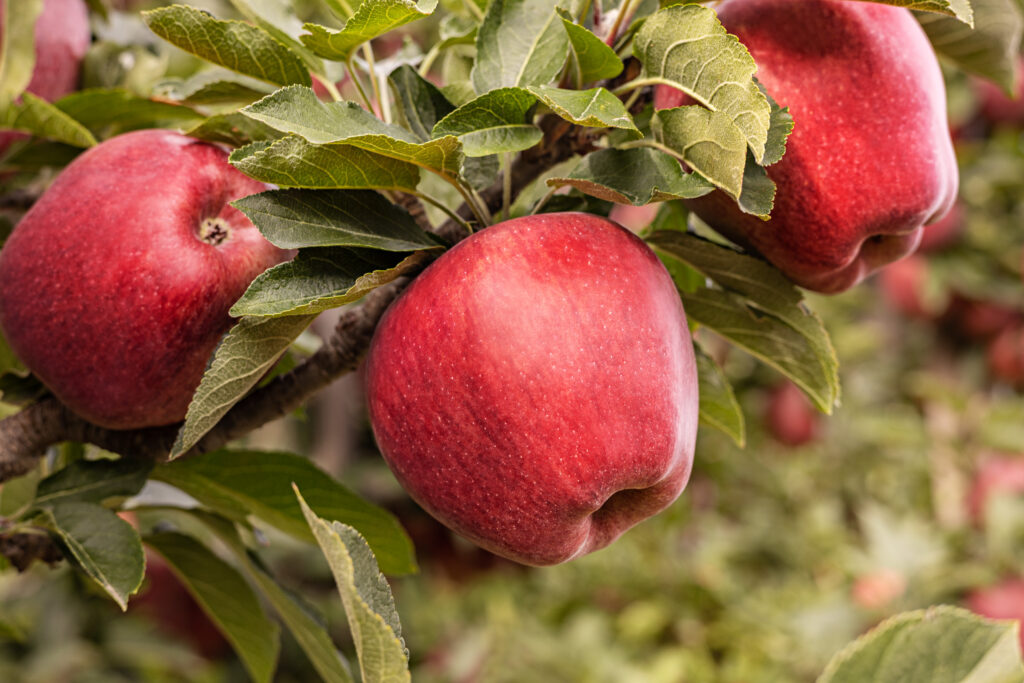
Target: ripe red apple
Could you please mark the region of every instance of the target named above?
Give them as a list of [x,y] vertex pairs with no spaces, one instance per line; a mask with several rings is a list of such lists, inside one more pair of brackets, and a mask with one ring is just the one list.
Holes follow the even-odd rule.
[[1014,386],[1024,387],[1024,324],[1018,323],[1005,329],[991,341],[988,347],[987,356],[989,368],[993,376]]
[[115,137],[84,153],[69,165],[19,223],[0,253],[0,325],[16,354],[69,408],[93,423],[117,429],[162,425],[182,420],[214,347],[233,322],[227,311],[258,274],[289,255],[268,243],[246,217],[227,203],[267,188],[228,165],[226,151],[170,131],[146,130]]
[[986,341],[1008,328],[1018,324],[1024,314],[1020,311],[997,302],[981,300],[954,291],[951,297],[950,304],[943,318],[944,325],[950,333],[974,341]]
[[[83,0],[44,0],[41,12],[37,20],[34,31],[36,60],[31,80],[27,88],[29,92],[49,101],[53,101],[76,89],[81,62],[90,44],[91,36],[87,6]],[[4,152],[13,140],[21,134],[7,132],[0,134],[0,155]],[[0,31],[4,25],[4,18],[0,10]],[[12,8],[17,6],[16,2],[8,5]]]
[[1024,495],[1024,456],[997,455],[988,457],[982,460],[967,498],[968,514],[978,525],[984,521],[985,507],[990,497],[997,494]]
[[[969,594],[965,601],[968,609],[983,617],[1000,620],[1014,620],[1019,622],[1024,619],[1024,579],[1018,578],[1012,578],[1003,581],[997,585],[977,590]],[[1021,632],[1021,644],[1024,649],[1024,632]]]
[[[790,108],[796,123],[783,160],[767,169],[778,189],[770,222],[741,212],[735,202],[719,191],[688,203],[701,218],[734,242],[758,251],[801,287],[833,294],[855,285],[871,272],[914,251],[920,241],[923,226],[942,218],[953,203],[958,185],[958,172],[947,122],[944,85],[938,63],[925,34],[908,10],[869,2],[842,0],[726,0],[717,11],[725,27],[745,44],[758,64],[757,77],[780,104]],[[683,93],[662,85],[656,92],[655,107],[666,108],[686,103]]]
[[604,547],[630,527],[673,503],[685,486],[691,468],[698,413],[697,377],[691,339],[678,293],[664,267],[647,245],[614,222],[587,214],[559,213],[516,218],[483,230],[454,247],[420,275],[383,318],[365,361],[369,414],[380,449],[401,484],[421,506],[452,529],[490,551],[525,564],[552,565]]
[[925,292],[929,275],[928,261],[923,257],[914,254],[892,264],[881,271],[878,276],[879,284],[883,298],[897,311],[908,318],[930,320],[941,311],[934,311],[926,300]]
[[820,414],[800,389],[789,380],[780,383],[770,392],[765,417],[765,422],[768,432],[779,442],[788,446],[797,447],[812,442],[819,437]]

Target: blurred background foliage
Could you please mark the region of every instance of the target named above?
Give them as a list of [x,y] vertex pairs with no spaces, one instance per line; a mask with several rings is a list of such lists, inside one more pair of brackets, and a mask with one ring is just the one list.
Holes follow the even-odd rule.
[[[398,514],[415,542],[422,572],[392,581],[416,682],[543,682],[628,683],[812,681],[837,649],[890,614],[941,603],[970,604],[972,593],[1024,574],[1024,356],[1021,265],[1024,234],[1024,118],[996,121],[982,113],[985,95],[973,80],[950,75],[950,112],[962,172],[960,215],[946,241],[842,296],[810,300],[831,333],[842,365],[843,404],[831,420],[817,414],[763,365],[714,342],[749,420],[745,451],[711,429],[701,431],[692,483],[674,507],[632,530],[608,549],[552,569],[525,569],[476,549],[431,520],[402,493],[376,452],[362,409],[358,377],[338,382],[301,413],[251,435],[248,446],[308,453],[325,469]],[[245,671],[170,571],[151,558],[146,587],[125,615],[67,568],[0,573],[0,682],[21,683],[152,681],[245,681]],[[109,24],[96,23],[99,37],[86,64],[86,85],[119,86],[144,94],[195,71],[199,63],[158,40],[128,14],[113,12]],[[317,600],[343,650],[352,651],[333,581],[318,551],[267,532],[267,555],[286,585]],[[286,634],[277,681],[317,680],[305,659]],[[418,47],[389,38],[380,53],[416,54]],[[39,169],[23,168],[13,184],[40,182]],[[1008,331],[1018,330],[1003,357],[993,349]],[[221,17],[232,16],[228,3],[202,3]],[[142,496],[149,503],[164,493],[150,486]]]

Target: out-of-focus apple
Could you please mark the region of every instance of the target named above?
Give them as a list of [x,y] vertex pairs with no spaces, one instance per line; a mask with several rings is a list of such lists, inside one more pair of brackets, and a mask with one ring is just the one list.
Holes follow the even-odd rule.
[[950,333],[971,341],[986,341],[1018,323],[1024,316],[1024,312],[996,302],[982,300],[954,292],[951,297],[950,304],[943,318],[943,323]]
[[987,503],[992,496],[1005,494],[1012,495],[1017,494],[1024,495],[1024,456],[995,455],[984,458],[981,462],[967,498],[968,515],[979,525],[983,522]]
[[856,579],[851,590],[851,596],[854,602],[865,609],[872,610],[883,609],[899,598],[906,592],[907,580],[904,574],[892,569],[881,569],[861,576]]
[[1015,323],[1005,329],[988,344],[987,356],[989,369],[993,376],[1013,386],[1024,387],[1024,323]]
[[656,255],[640,240],[612,221],[586,214],[554,213],[514,219],[483,230],[454,247],[421,274],[386,314],[376,332],[365,364],[370,418],[381,451],[400,482],[419,504],[449,527],[490,551],[525,564],[552,565],[604,547],[633,525],[670,505],[684,488],[691,468],[698,413],[697,379],[692,344],[677,289]]
[[772,389],[768,397],[767,409],[765,415],[765,422],[768,432],[779,442],[788,446],[797,447],[811,442],[818,438],[820,430],[820,414],[802,391],[791,381],[785,380]]
[[[983,617],[1000,620],[1014,620],[1020,622],[1024,619],[1024,579],[1018,578],[1009,578],[996,585],[974,591],[967,596],[965,602],[968,609]],[[1021,632],[1021,644],[1024,649],[1024,632]]]
[[929,275],[929,265],[925,258],[915,254],[889,265],[878,274],[879,285],[884,299],[897,311],[908,318],[930,320],[943,312],[935,309],[927,300],[926,292]]
[[943,218],[929,225],[925,226],[921,241],[918,247],[918,253],[927,253],[941,251],[955,242],[963,228],[966,215],[963,205],[958,201]]
[[146,130],[115,137],[84,153],[67,167],[16,227],[0,254],[0,324],[14,352],[62,402],[85,419],[106,427],[122,429],[170,424],[182,419],[214,348],[233,322],[227,311],[259,273],[290,255],[267,242],[249,220],[228,202],[267,189],[228,164],[225,150],[170,131]]
[[[742,41],[758,64],[757,77],[779,104],[789,106],[796,122],[783,160],[767,169],[778,189],[770,222],[742,212],[726,194],[717,192],[687,203],[703,220],[735,242],[761,253],[800,286],[826,293],[843,292],[880,267],[912,252],[920,242],[923,226],[944,217],[955,199],[959,176],[947,122],[945,89],[937,61],[926,35],[908,10],[876,3],[841,0],[726,0],[717,10],[724,27]],[[662,85],[655,93],[655,107],[664,109],[689,102],[681,92]]]
[[654,203],[642,206],[636,206],[624,204],[615,204],[609,215],[609,219],[618,223],[633,232],[639,234],[653,222],[659,211],[660,204]]
[[990,81],[979,78],[972,79],[974,90],[978,100],[980,113],[985,120],[994,125],[1020,126],[1024,124],[1024,58],[1018,58],[1018,71],[1014,98],[1007,96],[1003,89]]

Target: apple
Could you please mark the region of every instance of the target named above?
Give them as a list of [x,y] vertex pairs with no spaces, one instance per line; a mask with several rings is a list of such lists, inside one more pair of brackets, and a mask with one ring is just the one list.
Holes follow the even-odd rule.
[[956,202],[948,213],[942,218],[924,228],[921,241],[917,249],[918,253],[931,253],[941,251],[955,242],[963,228],[965,223],[966,212],[962,203]]
[[981,524],[984,520],[986,505],[991,496],[1001,494],[1024,495],[1024,456],[995,455],[982,459],[967,498],[967,507],[969,515],[976,523]]
[[[847,290],[875,270],[912,252],[921,240],[923,226],[941,219],[952,205],[958,188],[958,171],[946,117],[945,90],[939,66],[925,34],[908,9],[850,0],[726,0],[717,10],[724,27],[747,47],[758,65],[757,77],[781,106],[789,106],[796,123],[783,160],[767,169],[778,189],[770,222],[741,212],[734,201],[720,191],[687,203],[705,222],[739,245],[758,251],[800,286],[828,294]],[[687,96],[669,86],[658,86],[654,97],[657,109],[689,103]]]
[[777,441],[788,446],[796,447],[810,443],[819,437],[820,425],[819,413],[806,396],[793,382],[787,380],[780,383],[770,391],[765,418],[765,424],[768,431]]
[[685,487],[691,469],[698,414],[697,376],[691,338],[677,289],[657,257],[642,241],[613,221],[582,213],[552,213],[513,219],[480,231],[451,249],[423,272],[385,314],[371,343],[366,362],[367,397],[370,420],[382,454],[405,489],[428,512],[456,532],[494,553],[530,566],[556,564],[606,546],[633,525],[669,506]]
[[1013,386],[1024,387],[1024,323],[1017,323],[1006,328],[990,342],[987,351],[987,356],[989,369],[993,376]]
[[[975,590],[966,597],[966,604],[969,609],[979,615],[987,618],[1001,620],[1014,620],[1020,622],[1024,617],[1024,578],[1008,578],[993,586]],[[1021,645],[1024,649],[1024,631],[1021,635]]]
[[907,578],[902,572],[892,569],[879,569],[859,576],[855,581],[851,590],[851,597],[856,604],[867,610],[877,610],[885,608],[905,594],[907,587]]
[[635,233],[639,234],[649,227],[657,216],[660,206],[657,202],[641,206],[636,206],[625,204],[615,204],[609,214],[609,218]]
[[15,353],[63,403],[85,419],[107,428],[124,429],[171,424],[182,419],[216,344],[233,323],[227,311],[259,273],[290,256],[268,242],[230,201],[267,189],[228,164],[225,150],[170,131],[144,130],[115,137],[85,152],[66,168],[18,224],[0,253],[0,325]]
[[919,255],[914,254],[888,266],[878,274],[879,286],[884,299],[899,313],[911,319],[931,320],[942,312],[935,309],[927,299],[926,293],[929,277],[929,265],[927,259]]
[[1019,126],[1024,125],[1024,57],[1018,57],[1018,70],[1013,98],[1008,97],[1002,88],[991,82],[980,78],[973,78],[972,81],[982,117],[991,124],[996,125]]
[[[31,79],[26,90],[50,102],[76,90],[81,62],[91,42],[91,33],[87,6],[83,0],[44,0],[41,13],[37,19],[34,30],[36,59]],[[12,142],[24,134],[0,132],[0,156]],[[0,32],[4,25],[4,18],[0,10]],[[16,6],[12,2],[9,7]]]
[[943,317],[943,322],[949,332],[972,341],[986,341],[997,335],[1002,331],[1019,323],[1022,318],[1022,312],[998,302],[977,299],[958,292],[953,292],[949,306]]

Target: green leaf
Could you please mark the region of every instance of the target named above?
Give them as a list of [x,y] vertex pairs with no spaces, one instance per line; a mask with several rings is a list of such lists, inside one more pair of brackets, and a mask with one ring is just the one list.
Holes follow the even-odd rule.
[[728,291],[724,292],[707,289],[683,296],[688,315],[775,367],[794,380],[812,399],[822,412],[830,413],[839,396],[838,362],[829,337],[820,320],[803,305],[803,295],[780,272],[764,261],[686,233],[674,231],[659,231],[645,238],[662,256],[680,260],[713,280]]
[[218,20],[206,12],[187,6],[176,5],[143,12],[142,17],[151,30],[165,40],[179,48],[209,62],[275,85],[312,84],[308,68],[298,56],[264,30],[243,22]]
[[0,129],[10,129],[20,131],[77,147],[87,148],[97,144],[95,137],[81,124],[50,103],[26,91],[21,97],[21,102],[10,101],[0,104]]
[[309,541],[313,539],[291,487],[293,481],[307,494],[310,504],[318,513],[356,528],[365,536],[387,572],[393,574],[405,574],[417,571],[412,543],[395,518],[388,512],[367,502],[303,457],[285,453],[246,451],[217,451],[157,466],[152,477],[175,486],[217,512],[237,521],[244,521],[250,514],[301,540]]
[[1021,36],[1024,26],[1021,7],[1017,0],[972,0],[974,15],[974,29],[957,19],[935,14],[918,14],[917,18],[924,29],[936,51],[964,70],[993,81],[1002,87],[1008,95],[1015,96]]
[[727,33],[712,10],[694,5],[681,5],[667,8],[649,16],[634,38],[634,53],[644,66],[643,79],[670,85],[683,91],[712,111],[724,114],[740,131],[759,164],[764,157],[770,123],[770,105],[753,78],[757,68],[750,54],[735,36]]
[[585,156],[568,177],[548,178],[547,185],[554,187],[571,186],[586,194],[617,203],[640,206],[653,202],[684,198],[696,198],[711,192],[715,187],[698,175],[684,173],[678,160],[671,155],[649,148],[638,147],[629,149],[612,149],[600,150]]
[[40,468],[37,467],[21,477],[9,479],[0,485],[0,517],[12,518],[21,512],[27,510],[34,500],[37,487],[41,477]]
[[269,142],[280,138],[281,134],[264,124],[239,113],[235,112],[227,114],[218,114],[205,119],[193,127],[186,130],[185,134],[205,141],[222,143],[234,147],[240,147],[255,142]]
[[350,144],[315,145],[296,135],[290,135],[270,144],[258,143],[233,151],[230,162],[250,177],[283,187],[319,189],[385,189],[413,192],[420,180],[420,169],[416,165],[370,152]]
[[144,572],[144,554],[139,536],[134,528],[111,511],[93,503],[67,501],[54,504],[43,509],[47,525],[56,535],[78,567],[102,588],[124,611],[127,607],[128,597],[137,591],[141,584]]
[[764,157],[761,163],[765,166],[770,166],[781,160],[785,154],[788,137],[792,133],[795,123],[788,107],[780,106],[763,87],[757,83],[768,100],[771,109],[770,122]]
[[774,201],[777,188],[764,167],[759,165],[748,150],[744,170],[742,191],[737,201],[740,209],[745,212],[767,220],[774,206]]
[[422,265],[425,255],[421,253],[406,255],[383,251],[341,247],[303,249],[293,260],[271,268],[256,278],[230,311],[233,316],[268,317],[313,315],[357,301],[374,289],[389,283]]
[[572,17],[566,10],[560,8],[556,10],[565,28],[571,45],[570,62],[576,85],[581,88],[586,83],[618,77],[624,69],[624,64],[612,48],[587,28],[575,23]]
[[694,344],[698,371],[699,387],[699,420],[702,425],[719,430],[728,436],[742,449],[745,445],[745,424],[743,412],[736,398],[731,385],[720,366],[698,343]]
[[[0,30],[0,102],[11,100],[21,95],[30,83],[35,65],[35,24],[42,10],[42,0],[0,0],[0,15],[5,19]],[[17,11],[12,11],[12,5],[17,5]]]
[[390,589],[385,579],[379,572],[374,556],[369,547],[355,529],[336,521],[329,523],[320,517],[309,507],[296,485],[295,492],[308,524],[323,552],[331,569],[344,606],[357,651],[363,683],[391,683],[411,680],[408,668],[408,655],[402,635],[399,618]]
[[501,88],[549,84],[561,71],[569,51],[569,41],[562,20],[555,12],[555,4],[549,0],[492,0],[476,38],[477,54],[471,77],[475,92],[482,94]]
[[403,65],[390,74],[389,82],[401,107],[401,111],[410,130],[421,140],[431,140],[433,127],[443,118],[455,109],[438,88],[418,74],[415,68],[408,65]]
[[713,111],[700,106],[693,105],[657,111],[652,120],[652,133],[657,141],[680,156],[692,169],[737,200],[741,196],[747,155],[747,146],[742,132],[725,113]]
[[312,190],[293,189],[270,191],[246,197],[231,203],[247,216],[270,242],[284,249],[312,247],[360,247],[399,252],[436,248],[439,242],[418,227],[414,219],[403,209],[393,204],[376,192],[357,190]]
[[536,96],[555,113],[562,118],[578,125],[593,127],[607,127],[638,131],[636,126],[621,100],[604,88],[596,88],[584,91],[563,89],[544,86],[531,86],[526,89]]
[[288,347],[308,326],[315,316],[291,316],[280,318],[244,318],[230,330],[218,347],[189,406],[185,421],[178,434],[170,455],[172,459],[190,450],[240,400],[246,395],[275,364]]
[[315,614],[312,607],[282,587],[245,547],[234,525],[223,518],[198,510],[190,510],[186,513],[198,519],[218,536],[234,554],[246,574],[276,611],[320,676],[327,683],[349,683],[353,680],[346,661],[335,645],[322,622],[322,618]]
[[268,683],[272,680],[280,647],[278,627],[265,614],[254,591],[237,570],[222,560],[193,538],[177,533],[166,532],[147,536],[145,542],[162,556],[195,599],[232,645],[252,679],[258,683]]
[[836,656],[819,679],[818,683],[980,683],[1019,683],[1024,680],[1019,641],[1019,623],[988,621],[965,610],[948,606],[938,606],[927,610],[905,613],[889,619],[850,645]]
[[10,373],[13,373],[23,377],[28,374],[27,368],[22,364],[8,344],[1,330],[0,331],[0,376]]
[[320,75],[325,75],[324,63],[303,44],[300,39],[304,24],[297,18],[292,2],[281,2],[281,0],[230,0],[231,4],[249,21],[265,31],[299,57],[306,65],[309,70]]
[[871,0],[873,1],[919,11],[939,13],[954,17],[968,26],[974,27],[974,13],[971,6],[979,4],[978,0]]
[[153,467],[152,463],[124,458],[118,460],[76,461],[39,482],[34,503],[38,507],[71,501],[94,503],[99,504],[110,498],[126,498],[137,494],[143,487]]
[[347,61],[355,50],[366,42],[399,27],[432,14],[437,6],[437,0],[363,0],[341,30],[334,30],[312,23],[306,24],[305,29],[311,34],[301,36],[302,42],[316,54],[327,59],[338,61]]
[[398,126],[387,124],[352,102],[321,102],[310,88],[296,86],[283,89],[243,109],[242,113],[279,131],[296,135],[315,145],[326,145],[340,142],[393,159],[414,164],[453,178],[458,176],[463,158],[458,140],[450,136],[422,143],[411,133]]
[[531,148],[540,142],[543,137],[542,131],[532,123],[531,113],[536,103],[536,96],[522,88],[505,88],[491,91],[454,110],[434,126],[433,137],[456,136],[462,144],[465,156],[478,157],[509,152],[516,152]]
[[54,106],[86,127],[93,133],[104,138],[121,133],[146,128],[190,127],[204,120],[202,115],[188,107],[141,97],[122,89],[96,89],[73,93],[57,101]]
[[176,100],[188,105],[210,106],[215,105],[244,106],[264,97],[272,92],[271,87],[259,80],[221,68],[215,67],[200,71],[184,80],[163,82],[157,89],[157,96]]

